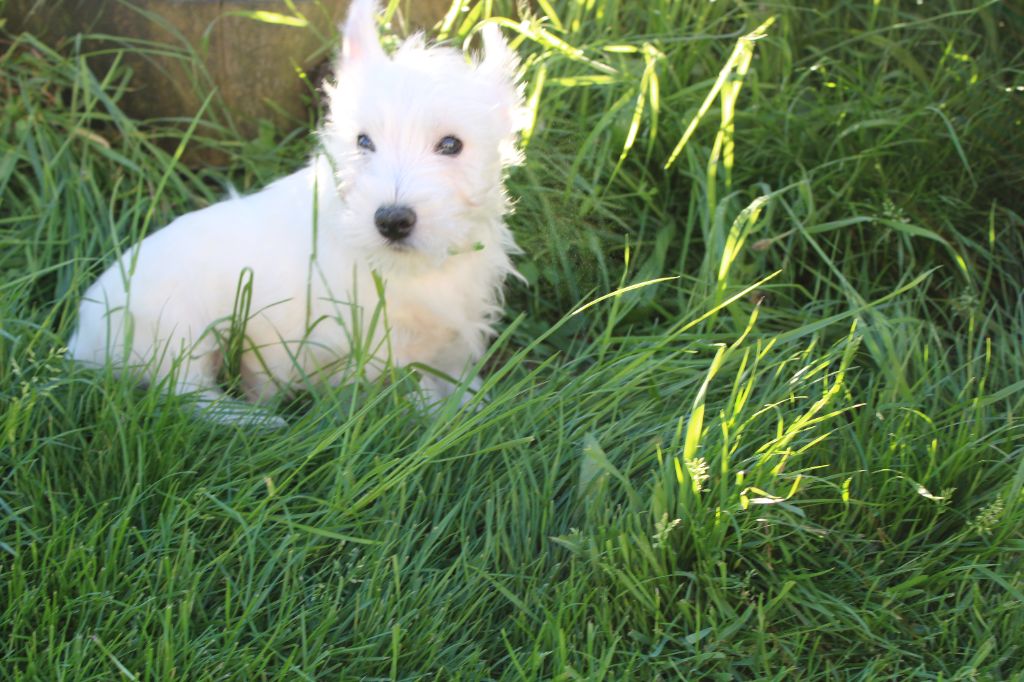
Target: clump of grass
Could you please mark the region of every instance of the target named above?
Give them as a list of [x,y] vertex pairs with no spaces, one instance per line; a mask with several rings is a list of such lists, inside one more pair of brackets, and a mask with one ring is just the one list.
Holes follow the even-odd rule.
[[179,212],[215,200],[231,177],[271,177],[302,151],[255,164],[239,142],[223,142],[229,167],[189,170],[174,158],[184,144],[217,144],[203,131],[228,124],[209,111],[184,128],[129,119],[117,105],[131,77],[119,67],[97,72],[71,45],[58,52],[21,35],[0,56],[0,136],[6,149],[0,169],[0,635],[5,676],[14,679],[670,679],[1015,679],[1022,674],[1024,502],[1021,264],[1021,139],[1019,97],[1024,60],[1008,8],[994,2],[969,9],[841,2],[830,8],[599,1],[541,3],[527,16],[505,2],[455,3],[441,30],[456,41],[490,17],[518,38],[534,114],[526,165],[510,178],[519,202],[512,223],[528,253],[520,263],[532,286],[512,290],[508,323],[485,361],[488,399],[463,410],[454,402],[430,420],[409,407],[404,379],[309,396],[294,407],[287,431],[274,434],[201,423],[159,393],[66,365],[61,350],[79,296],[93,275],[123,247]]

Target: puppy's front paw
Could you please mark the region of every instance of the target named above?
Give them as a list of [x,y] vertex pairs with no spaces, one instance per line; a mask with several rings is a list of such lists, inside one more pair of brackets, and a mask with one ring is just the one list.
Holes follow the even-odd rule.
[[205,421],[220,424],[231,424],[246,428],[264,430],[279,430],[287,427],[288,423],[285,419],[266,409],[228,398],[222,398],[217,400],[200,399],[196,403],[196,414]]
[[424,409],[431,414],[436,413],[451,396],[456,394],[461,408],[473,403],[473,410],[480,410],[486,402],[485,396],[479,395],[483,380],[478,376],[467,382],[460,382],[437,375],[431,374],[425,374],[420,381],[420,389],[417,402]]

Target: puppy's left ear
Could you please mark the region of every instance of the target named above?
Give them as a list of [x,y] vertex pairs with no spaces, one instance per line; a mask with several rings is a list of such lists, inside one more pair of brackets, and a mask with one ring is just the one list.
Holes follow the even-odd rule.
[[481,30],[483,42],[483,56],[478,65],[478,71],[492,77],[497,80],[504,80],[511,83],[515,83],[519,64],[518,56],[509,47],[496,24],[487,24]]
[[381,46],[375,17],[377,12],[377,0],[353,0],[350,5],[347,18],[342,28],[343,33],[342,54],[342,66],[384,58],[385,54]]
[[477,72],[486,78],[498,87],[499,104],[508,118],[512,132],[518,131],[523,105],[521,87],[518,80],[519,59],[515,52],[509,47],[496,24],[487,24],[481,30],[483,42],[483,56],[477,66]]

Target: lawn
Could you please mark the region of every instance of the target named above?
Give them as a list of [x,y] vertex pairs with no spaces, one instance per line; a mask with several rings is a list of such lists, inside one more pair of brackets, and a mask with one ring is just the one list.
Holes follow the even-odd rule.
[[[497,16],[521,56],[532,120],[523,137],[527,160],[508,179],[517,207],[509,222],[525,252],[516,263],[529,284],[510,283],[501,334],[483,363],[488,398],[462,410],[455,400],[432,418],[411,407],[409,371],[395,370],[390,381],[305,394],[283,408],[290,426],[277,432],[197,421],[181,402],[68,363],[62,355],[82,292],[118,251],[179,213],[217,200],[230,184],[248,192],[301,165],[311,145],[303,130],[267,130],[256,140],[239,139],[216,98],[192,121],[132,120],[120,107],[133,73],[86,59],[91,43],[71,40],[51,50],[29,35],[0,37],[0,680],[727,680],[1022,680],[1024,672],[1024,11],[1009,2],[814,2],[539,0],[529,18],[510,0],[479,0],[433,31],[459,43],[479,20]],[[177,157],[200,148],[218,149],[225,165],[190,167]],[[183,60],[199,59],[179,47],[123,43],[123,50],[176,50]]]

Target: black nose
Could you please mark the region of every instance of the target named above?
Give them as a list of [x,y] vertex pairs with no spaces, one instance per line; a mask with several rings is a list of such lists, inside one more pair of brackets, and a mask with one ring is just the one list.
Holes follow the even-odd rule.
[[416,220],[416,214],[410,207],[402,205],[386,205],[377,209],[374,216],[376,225],[380,233],[390,241],[399,241],[405,239],[411,232]]

